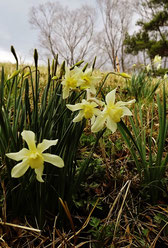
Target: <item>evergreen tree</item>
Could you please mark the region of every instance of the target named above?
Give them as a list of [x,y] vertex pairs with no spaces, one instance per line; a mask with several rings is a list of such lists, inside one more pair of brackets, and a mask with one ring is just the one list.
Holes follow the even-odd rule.
[[142,0],[141,4],[141,8],[143,8],[143,15],[141,19],[137,23],[138,26],[140,26],[140,30],[136,33],[134,33],[131,37],[127,32],[124,43],[125,45],[125,51],[126,53],[130,53],[134,55],[138,54],[141,51],[146,51],[150,59],[154,59],[155,55],[159,55],[162,57],[168,57],[168,0]]

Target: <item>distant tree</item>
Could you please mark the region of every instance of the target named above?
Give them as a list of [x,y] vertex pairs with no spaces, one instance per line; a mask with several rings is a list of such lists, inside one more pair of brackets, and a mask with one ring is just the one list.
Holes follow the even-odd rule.
[[130,36],[127,32],[124,43],[126,47],[126,53],[130,53],[136,55],[140,52],[145,52],[151,61],[155,56],[155,55],[159,55],[163,57],[168,57],[168,1],[166,0],[140,0],[139,3],[139,9],[138,7],[140,17],[142,18],[136,23],[139,27],[139,31]]
[[129,29],[132,21],[133,16],[132,9],[132,1],[126,0],[97,0],[98,5],[100,10],[103,22],[103,29],[99,34],[99,39],[100,47],[107,55],[111,64],[112,65],[114,70],[117,70],[117,57],[119,61],[121,66],[121,70],[125,71],[125,67],[126,55],[124,51],[124,43],[123,43],[125,36]]
[[37,7],[32,7],[30,13],[30,23],[33,27],[39,31],[39,41],[41,46],[50,54],[54,57],[58,54],[62,59],[66,61],[69,66],[75,63],[80,60],[86,59],[93,50],[93,39],[96,22],[96,14],[95,10],[91,7],[86,5],[78,9],[73,10],[69,10],[67,7],[63,7],[59,2],[48,2]]

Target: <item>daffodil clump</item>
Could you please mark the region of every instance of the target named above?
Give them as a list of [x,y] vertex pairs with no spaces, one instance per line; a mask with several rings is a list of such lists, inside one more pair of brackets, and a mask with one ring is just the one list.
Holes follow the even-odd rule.
[[[89,98],[88,101],[82,99],[82,103],[78,103],[74,105],[67,104],[66,107],[72,111],[76,111],[79,110],[79,112],[77,116],[73,119],[73,122],[77,122],[82,120],[83,118],[87,119],[91,119],[91,131],[93,132],[97,132],[106,127],[112,131],[113,134],[117,129],[117,123],[120,122],[121,118],[125,116],[131,116],[132,112],[125,106],[130,104],[135,103],[135,99],[132,100],[128,102],[118,101],[120,102],[115,103],[115,99],[116,89],[114,89],[106,95],[105,100],[106,101],[103,105],[101,101],[96,100],[96,98]],[[99,101],[100,105],[98,103]],[[103,109],[101,108],[104,107]]]
[[92,75],[92,68],[86,69],[83,73],[83,70],[75,66],[74,69],[70,70],[67,66],[65,69],[65,74],[61,84],[62,84],[63,88],[62,95],[63,93],[63,99],[65,99],[69,97],[71,91],[79,89],[80,90],[87,90],[89,89],[92,94],[96,94],[96,84],[100,78]]
[[91,128],[92,132],[97,132],[99,131],[105,126],[112,131],[113,134],[117,129],[117,123],[120,122],[121,118],[125,116],[131,116],[132,114],[132,112],[126,107],[125,106],[130,104],[135,103],[135,99],[132,100],[128,102],[118,101],[120,102],[115,103],[115,99],[116,89],[113,90],[107,94],[105,98],[106,102],[105,106],[103,110],[99,116],[96,119],[94,123]]
[[76,67],[72,70],[70,70],[67,66],[65,69],[65,74],[64,79],[63,79],[61,84],[63,85],[63,99],[69,98],[68,97],[69,95],[71,90],[74,90],[78,88],[82,83],[83,82],[81,78],[82,70],[77,67]]
[[[124,102],[120,101],[115,104],[115,100],[116,88],[107,94],[105,98],[105,102],[100,100],[96,96],[96,85],[100,77],[94,76],[92,74],[92,69],[87,69],[84,71],[76,66],[72,69],[66,67],[64,77],[61,83],[62,85],[62,98],[66,100],[69,96],[71,91],[76,90],[86,90],[86,99],[82,99],[82,101],[75,104],[66,104],[66,107],[73,112],[78,111],[78,113],[72,122],[79,122],[83,119],[90,120],[92,132],[97,132],[106,127],[111,130],[112,134],[116,131],[117,127],[117,123],[119,123],[122,117],[132,115],[131,111],[125,105],[129,105],[135,102],[135,99],[128,102]],[[14,166],[11,172],[11,177],[17,178],[23,176],[29,168],[34,169],[35,171],[36,177],[39,182],[44,182],[42,178],[44,167],[44,161],[60,168],[64,167],[64,161],[59,156],[47,153],[42,153],[46,150],[51,146],[56,145],[58,140],[44,140],[36,146],[35,137],[35,133],[29,130],[24,130],[21,134],[23,138],[26,142],[29,148],[24,148],[18,152],[12,153],[7,153],[6,156],[13,160],[22,161],[15,166]]]
[[18,152],[12,153],[7,153],[6,156],[11,159],[18,161],[22,161],[15,166],[14,166],[11,172],[11,176],[15,178],[21,177],[25,174],[29,167],[35,170],[37,180],[40,182],[45,182],[42,178],[44,167],[44,162],[47,162],[51,164],[60,168],[64,167],[64,161],[59,156],[48,153],[42,153],[50,147],[57,144],[58,140],[50,140],[44,139],[41,144],[40,142],[36,147],[35,136],[34,132],[27,130],[25,130],[21,133],[23,140],[25,140],[27,144],[29,149],[25,148],[24,148]]

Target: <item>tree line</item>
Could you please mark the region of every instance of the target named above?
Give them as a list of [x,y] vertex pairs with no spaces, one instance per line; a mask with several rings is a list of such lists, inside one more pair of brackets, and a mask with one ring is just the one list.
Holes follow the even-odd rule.
[[[68,65],[72,65],[81,60],[88,62],[93,61],[94,57],[97,56],[97,67],[109,68],[116,71],[119,67],[121,71],[125,71],[135,63],[144,63],[145,65],[155,57],[155,55],[161,55],[164,59],[164,66],[166,67],[168,52],[168,40],[167,36],[168,16],[168,0],[137,0],[133,1],[129,0],[96,0],[96,7],[88,5],[84,5],[80,8],[70,9],[64,6],[59,2],[47,2],[31,8],[30,15],[30,25],[39,32],[39,43],[47,57],[54,58],[59,54],[60,60],[65,60]],[[132,35],[133,29],[133,25],[138,15],[137,27]]]

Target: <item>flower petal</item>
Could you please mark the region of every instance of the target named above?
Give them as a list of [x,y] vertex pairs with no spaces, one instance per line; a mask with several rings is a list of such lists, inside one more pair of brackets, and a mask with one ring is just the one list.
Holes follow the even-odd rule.
[[128,116],[132,116],[132,112],[126,107],[122,107],[123,111],[122,117],[126,115]]
[[59,156],[47,153],[43,153],[43,155],[44,161],[52,164],[60,168],[64,167],[64,162],[60,156],[59,158]]
[[30,155],[28,154],[30,153],[28,149],[24,148],[18,152],[12,153],[7,153],[6,156],[11,159],[18,161],[22,160],[26,157]]
[[37,146],[37,150],[41,153],[46,150],[51,146],[56,145],[58,141],[58,139],[54,140],[50,140],[44,139],[41,144],[40,142]]
[[93,125],[95,121],[96,118],[94,114],[93,117],[91,119],[91,125]]
[[107,128],[111,130],[113,134],[117,129],[117,125],[116,122],[114,122],[108,115],[107,120],[107,125],[106,123]]
[[136,100],[134,99],[127,102],[119,101],[116,103],[116,106],[120,107],[121,106],[129,105],[136,102]]
[[76,76],[80,78],[81,76],[82,74],[83,76],[83,72],[82,69],[76,66],[75,66],[73,70],[69,71],[71,72],[76,75]]
[[35,169],[36,177],[36,179],[40,182],[44,182],[44,180],[42,178],[44,167],[43,163],[42,166],[38,167],[40,168]]
[[104,115],[99,115],[96,119],[96,120],[92,126],[91,129],[92,132],[96,132],[100,131],[103,127],[106,120],[106,117],[102,116]]
[[106,100],[107,105],[109,105],[114,104],[115,100],[116,88],[115,89],[108,93],[105,98]]
[[70,70],[68,66],[65,66],[65,78],[68,74],[69,77],[70,71]]
[[30,150],[35,150],[36,148],[35,140],[35,136],[34,132],[33,132],[29,130],[24,130],[21,134],[23,138],[26,142]]
[[88,103],[95,108],[99,105],[97,103],[93,101],[92,102],[88,101],[90,102],[86,101]]
[[84,105],[82,103],[78,103],[74,105],[68,104],[66,104],[66,107],[72,111],[74,111],[82,109],[82,105]]
[[63,99],[64,99],[68,98],[69,94],[69,90],[70,92],[69,87],[63,86],[63,92],[62,90],[63,94]]
[[78,122],[82,120],[84,116],[84,114],[82,110],[81,110],[77,116],[73,119],[73,122]]
[[12,177],[17,178],[23,176],[28,169],[29,167],[28,163],[28,159],[23,160],[21,163],[20,163],[13,167],[11,171],[11,175]]
[[94,70],[90,67],[91,68],[87,68],[84,73],[84,76],[86,74],[91,75],[92,74],[92,70]]
[[93,112],[95,113],[93,114],[97,116],[101,114],[101,110],[97,109],[96,107]]
[[94,96],[96,93],[96,89],[94,85],[92,83],[90,86],[90,91]]

